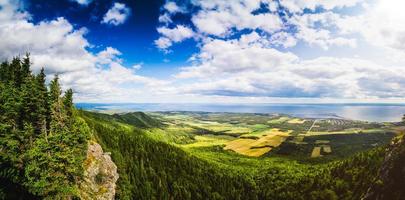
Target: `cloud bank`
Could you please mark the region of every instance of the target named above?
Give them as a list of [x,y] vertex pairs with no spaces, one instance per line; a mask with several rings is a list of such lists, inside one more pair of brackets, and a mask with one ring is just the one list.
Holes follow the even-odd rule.
[[[405,17],[400,9],[395,10],[395,0],[368,2],[364,0],[346,1],[296,0],[250,0],[228,1],[196,1],[191,3],[196,12],[190,15],[194,34],[194,39],[201,49],[190,58],[191,64],[182,68],[175,78],[182,80],[193,80],[191,84],[185,84],[175,88],[182,93],[209,96],[267,98],[309,98],[320,99],[325,98],[348,99],[380,99],[403,98],[405,83],[404,25]],[[361,56],[341,53],[341,48],[353,52],[360,52]],[[167,49],[175,42],[171,42],[167,45],[156,45],[160,48]],[[166,26],[175,25],[176,21],[166,21]],[[357,12],[348,14],[344,9],[353,9]],[[303,59],[304,54],[311,54],[312,50],[314,55]],[[373,54],[382,52],[378,60]],[[394,58],[387,59],[386,54]],[[158,30],[162,37],[166,36]]]

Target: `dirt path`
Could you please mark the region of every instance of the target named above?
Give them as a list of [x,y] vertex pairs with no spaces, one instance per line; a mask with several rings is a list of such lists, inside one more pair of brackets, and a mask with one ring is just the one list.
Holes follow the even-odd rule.
[[308,129],[307,134],[310,133],[310,132],[314,126],[317,120],[314,120],[314,121],[311,127]]

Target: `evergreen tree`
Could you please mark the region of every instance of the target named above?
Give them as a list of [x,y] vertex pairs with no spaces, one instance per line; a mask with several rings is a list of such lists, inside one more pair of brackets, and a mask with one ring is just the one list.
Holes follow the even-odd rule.
[[[63,99],[60,97],[61,91],[57,74],[51,82],[49,92],[45,82],[46,78],[44,68],[37,76],[33,75],[30,69],[30,61],[29,54],[23,59],[16,57],[10,62],[4,62],[0,64],[0,182],[0,200],[4,194],[6,199],[15,199],[18,195],[6,198],[8,190],[3,188],[6,182],[12,189],[21,186],[20,190],[27,191],[27,193],[47,199],[71,199],[77,196],[77,183],[83,172],[82,165],[86,155],[87,142],[90,132],[84,121],[71,114],[74,112],[72,90],[67,91]],[[31,196],[18,199],[33,199]],[[6,194],[1,193],[6,190]]]
[[30,60],[30,56],[29,58],[30,54],[28,53],[26,53],[26,55],[23,59],[22,63],[21,64],[21,75],[23,80],[25,78],[31,76],[31,72],[30,67],[31,63]]
[[56,73],[54,78],[50,83],[50,103],[53,104],[59,101],[61,93],[61,88],[59,82],[59,75],[57,74]]
[[9,79],[12,84],[16,87],[19,88],[21,85],[23,81],[23,78],[21,68],[21,61],[19,57],[15,57],[10,64]]
[[60,97],[61,95],[61,87],[60,87],[58,74],[56,74],[54,78],[50,83],[50,99],[51,117],[50,130],[54,132],[61,131],[62,131],[65,123],[65,119],[62,108],[62,102]]
[[73,99],[73,91],[72,89],[68,89],[65,93],[63,101],[64,107],[65,110],[68,117],[71,117],[72,116],[73,108],[74,110]]
[[46,117],[50,115],[49,97],[48,92],[45,81],[46,81],[46,77],[45,75],[44,68],[42,68],[40,72],[35,78],[35,86],[37,103],[38,105],[36,113],[36,120],[34,125],[36,134],[44,133],[47,134],[47,129],[48,131],[49,126],[48,122],[50,121],[50,117]]

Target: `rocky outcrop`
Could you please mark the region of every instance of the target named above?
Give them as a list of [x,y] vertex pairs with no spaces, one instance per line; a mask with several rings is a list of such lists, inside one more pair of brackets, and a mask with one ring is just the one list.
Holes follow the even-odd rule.
[[364,200],[405,200],[405,139],[403,136],[394,139],[392,143],[387,150],[387,153],[379,172],[378,179],[373,186],[372,185],[363,199]]
[[79,183],[80,193],[80,199],[86,199],[109,200],[114,199],[115,194],[116,182],[119,176],[117,172],[117,167],[113,161],[112,161],[109,153],[104,153],[102,148],[99,144],[94,142],[90,142],[88,146],[87,157],[84,163],[84,173],[83,180]]

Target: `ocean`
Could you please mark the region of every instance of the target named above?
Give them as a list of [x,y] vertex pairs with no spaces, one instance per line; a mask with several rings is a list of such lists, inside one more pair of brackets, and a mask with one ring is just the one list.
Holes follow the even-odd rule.
[[405,104],[370,104],[366,103],[360,104],[295,104],[284,104],[280,103],[274,104],[206,104],[194,103],[186,104],[164,103],[126,103],[108,104],[86,103],[77,103],[76,107],[84,110],[103,111],[113,110],[119,112],[144,111],[144,112],[163,111],[190,111],[213,112],[253,113],[272,113],[287,114],[292,116],[310,118],[340,118],[376,122],[395,122],[400,121],[405,112]]

